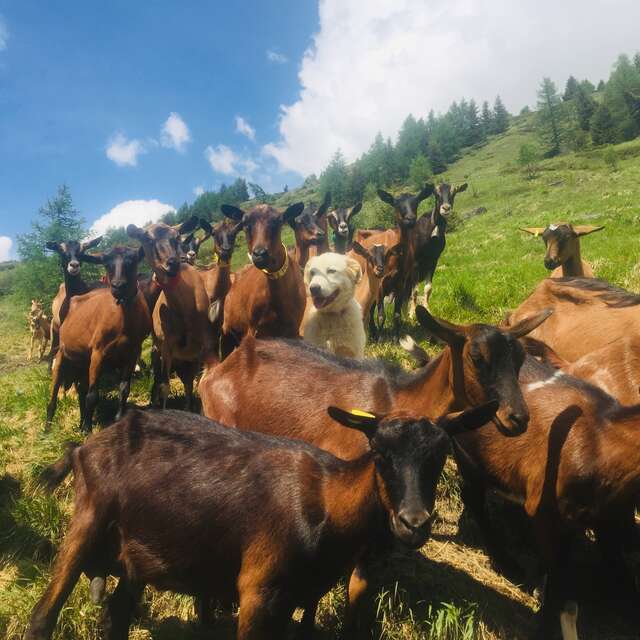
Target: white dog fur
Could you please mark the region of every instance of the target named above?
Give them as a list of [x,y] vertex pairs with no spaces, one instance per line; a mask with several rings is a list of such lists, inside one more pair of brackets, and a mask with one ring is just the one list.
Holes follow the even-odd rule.
[[308,297],[308,307],[302,332],[306,341],[318,347],[326,349],[338,355],[363,359],[366,338],[360,305],[354,297],[356,286],[362,277],[362,271],[357,261],[347,256],[335,253],[325,253],[310,259],[305,268],[304,278]]

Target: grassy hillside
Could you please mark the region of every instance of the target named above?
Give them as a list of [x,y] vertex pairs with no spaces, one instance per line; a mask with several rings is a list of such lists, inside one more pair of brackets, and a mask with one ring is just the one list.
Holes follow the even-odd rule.
[[[515,307],[545,274],[542,241],[518,231],[519,226],[542,226],[554,220],[606,225],[606,230],[584,239],[582,256],[591,262],[598,275],[636,291],[640,289],[636,242],[640,195],[640,140],[615,147],[620,159],[617,172],[609,170],[599,149],[540,162],[540,172],[535,180],[525,180],[515,164],[520,145],[533,137],[524,117],[505,134],[463,157],[443,176],[451,182],[469,181],[471,187],[456,198],[456,230],[448,235],[447,248],[435,278],[432,304],[434,313],[453,321],[499,321],[507,309]],[[71,393],[61,401],[52,433],[42,433],[49,378],[44,364],[26,364],[28,342],[26,312],[6,296],[0,299],[0,637],[13,640],[22,637],[30,610],[49,578],[51,561],[71,511],[71,483],[67,483],[55,496],[46,496],[32,481],[43,466],[60,456],[65,440],[79,438],[77,402]],[[440,516],[431,541],[418,553],[397,553],[381,575],[378,593],[378,635],[390,640],[428,638],[439,640],[486,638],[505,640],[529,637],[537,602],[528,592],[495,573],[480,546],[478,532],[466,518],[457,526],[462,511],[454,464],[450,464],[440,488],[438,506]],[[191,598],[147,591],[143,608],[131,638],[159,640],[232,637],[233,619],[223,611],[212,635],[202,631],[194,621]],[[611,586],[595,577],[597,555],[591,553],[580,583],[588,587],[580,614],[585,639],[635,638],[617,609],[599,601]],[[100,608],[89,604],[86,579],[82,579],[63,612],[55,639],[98,638]],[[344,612],[344,586],[338,587],[325,598],[318,619],[324,638],[336,638]],[[149,378],[143,375],[135,381],[130,401],[144,405],[148,402]],[[369,353],[405,361],[397,347],[387,342],[369,348]],[[105,426],[115,411],[114,389],[100,406],[98,419]],[[277,204],[317,198],[317,194],[291,191]],[[516,547],[522,562],[531,571],[535,564],[525,545]],[[366,223],[379,209],[379,203],[366,202],[361,219]],[[488,212],[468,218],[464,215],[481,206]],[[237,263],[245,260],[244,246],[236,254]],[[416,328],[407,322],[406,329],[416,335]]]

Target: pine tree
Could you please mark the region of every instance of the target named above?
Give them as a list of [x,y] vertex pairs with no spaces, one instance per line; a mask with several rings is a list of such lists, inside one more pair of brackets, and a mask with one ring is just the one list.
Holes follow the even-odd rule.
[[615,128],[613,119],[610,111],[606,104],[600,104],[594,112],[591,122],[591,134],[593,145],[600,145],[609,144],[615,142]]
[[497,134],[504,133],[507,129],[509,125],[509,114],[504,105],[499,95],[495,99],[493,110],[493,123],[494,121],[493,133]]
[[426,128],[422,120],[418,121],[410,114],[405,120],[399,132],[397,142],[395,146],[395,156],[396,166],[400,177],[405,178],[409,175],[409,171],[412,160],[417,156],[426,151]]
[[493,130],[493,115],[489,106],[489,102],[485,100],[482,105],[481,117],[481,121],[484,132],[486,136],[491,134]]
[[579,126],[582,131],[589,131],[592,117],[597,105],[593,98],[585,92],[581,85],[576,89],[575,98],[575,108]]
[[323,195],[331,191],[333,205],[340,207],[348,205],[348,175],[346,163],[342,152],[338,149],[325,169],[320,176],[320,190]]
[[576,95],[578,88],[578,82],[575,77],[571,75],[568,79],[566,85],[565,90],[563,96],[563,101],[568,101],[574,99]]
[[639,73],[640,71],[640,52],[637,52],[634,56],[633,61],[636,68]]
[[442,173],[446,170],[447,166],[446,158],[439,143],[435,140],[430,140],[428,147],[427,154],[433,174],[438,174]]
[[486,137],[479,117],[477,105],[473,99],[467,104],[467,115],[468,145],[471,146],[483,142]]
[[559,154],[561,149],[561,111],[560,107],[561,101],[560,97],[557,92],[556,86],[550,78],[544,78],[538,91],[538,128],[539,134],[547,147],[546,157],[552,157]]
[[606,86],[604,80],[600,80],[597,86],[597,92],[601,92],[605,90]]
[[595,86],[588,79],[584,79],[579,83],[579,87],[588,95],[589,95],[595,92],[596,90]]
[[431,166],[427,157],[421,154],[412,160],[409,172],[409,179],[413,187],[417,192],[421,189],[431,176]]

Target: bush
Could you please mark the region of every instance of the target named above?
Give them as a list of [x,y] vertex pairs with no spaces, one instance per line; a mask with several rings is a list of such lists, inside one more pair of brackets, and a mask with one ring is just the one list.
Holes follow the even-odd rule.
[[611,145],[604,150],[603,159],[605,163],[611,171],[617,171],[618,167],[618,155],[615,149]]
[[522,144],[519,151],[518,162],[527,179],[532,179],[536,177],[538,172],[538,167],[537,163],[539,158],[539,154],[537,148],[530,144]]
[[421,190],[424,185],[432,176],[431,166],[428,158],[423,155],[418,155],[411,161],[409,172],[409,179],[410,183],[417,191]]

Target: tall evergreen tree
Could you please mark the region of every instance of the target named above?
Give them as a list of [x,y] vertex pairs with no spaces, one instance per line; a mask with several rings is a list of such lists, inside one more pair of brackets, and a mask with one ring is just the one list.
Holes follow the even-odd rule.
[[640,71],[640,52],[637,52],[634,56],[633,61],[636,68],[639,73]]
[[547,148],[546,156],[551,157],[559,154],[561,149],[561,124],[562,117],[560,105],[561,101],[560,97],[557,92],[556,86],[550,78],[546,77],[542,81],[538,91],[538,131]]
[[606,87],[604,80],[600,80],[597,86],[597,91],[600,92],[604,91]]
[[497,134],[504,133],[507,129],[509,125],[509,114],[502,101],[499,95],[495,99],[493,110],[493,121],[494,125],[493,129],[493,133]]
[[627,55],[620,55],[617,60],[606,86],[604,102],[609,109],[617,130],[616,137],[622,140],[631,140],[640,134],[640,120],[634,117],[633,100],[633,96],[640,96],[640,72],[632,62]]
[[476,102],[472,98],[467,106],[467,119],[468,137],[467,141],[469,146],[483,142],[485,138],[484,130],[481,123]]
[[571,75],[568,79],[566,85],[562,100],[567,101],[574,99],[576,95],[578,88],[578,82],[575,77]]
[[438,141],[434,139],[429,142],[427,152],[427,156],[433,173],[438,174],[443,173],[447,167],[447,160]]
[[613,119],[610,111],[606,104],[600,104],[594,112],[591,122],[591,134],[593,145],[600,145],[609,144],[615,142],[615,128]]
[[482,105],[481,118],[481,122],[484,130],[485,136],[490,135],[493,131],[493,115],[490,108],[488,101],[485,100]]
[[589,94],[585,92],[581,84],[576,91],[574,101],[579,128],[583,131],[589,131],[592,117],[597,105],[595,101]]
[[409,171],[412,159],[426,151],[426,128],[421,120],[417,122],[413,115],[409,114],[405,120],[399,132],[397,142],[395,146],[395,159],[398,172],[401,178],[405,178],[409,175]]
[[346,206],[349,204],[348,199],[348,174],[345,160],[341,150],[337,150],[328,165],[320,176],[320,190],[323,195],[331,191],[332,203],[336,206]]

